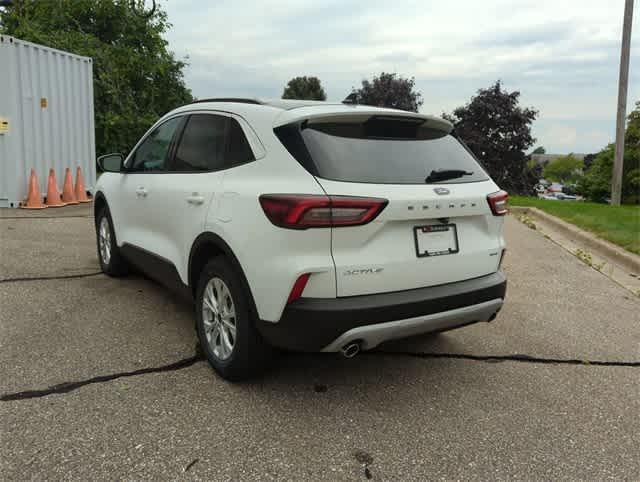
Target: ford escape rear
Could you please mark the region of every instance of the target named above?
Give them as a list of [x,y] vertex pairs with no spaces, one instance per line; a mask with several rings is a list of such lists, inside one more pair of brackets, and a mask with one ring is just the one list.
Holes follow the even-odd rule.
[[99,258],[106,273],[120,275],[132,264],[195,301],[198,336],[211,365],[227,379],[243,379],[263,367],[272,346],[309,351],[344,351],[347,355],[373,348],[385,340],[452,328],[493,318],[502,306],[507,283],[499,268],[504,251],[503,226],[507,195],[496,186],[465,146],[451,134],[451,124],[435,117],[389,109],[317,102],[213,99],[175,109],[151,128],[125,161],[118,154],[100,159],[106,172],[99,180],[96,206]]

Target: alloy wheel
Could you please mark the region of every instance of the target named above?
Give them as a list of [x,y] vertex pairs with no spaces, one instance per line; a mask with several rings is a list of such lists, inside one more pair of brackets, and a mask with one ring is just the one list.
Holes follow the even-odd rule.
[[236,318],[234,302],[229,289],[225,282],[221,279],[217,277],[213,277],[206,285],[203,295],[202,311],[205,335],[210,348],[216,358],[220,360],[226,360],[231,356],[236,342]]
[[111,257],[111,243],[110,228],[108,220],[106,216],[103,216],[100,222],[98,235],[98,239],[100,255],[104,265],[106,266],[109,264]]

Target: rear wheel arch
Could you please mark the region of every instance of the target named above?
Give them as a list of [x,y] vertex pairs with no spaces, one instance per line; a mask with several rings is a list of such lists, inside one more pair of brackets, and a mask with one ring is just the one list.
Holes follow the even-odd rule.
[[189,288],[195,299],[198,282],[201,273],[209,260],[217,256],[221,256],[228,260],[240,277],[243,287],[246,291],[249,302],[249,309],[252,314],[256,316],[258,315],[253,295],[243,269],[232,249],[221,237],[211,232],[206,232],[199,235],[193,243],[190,251],[188,263],[188,278]]

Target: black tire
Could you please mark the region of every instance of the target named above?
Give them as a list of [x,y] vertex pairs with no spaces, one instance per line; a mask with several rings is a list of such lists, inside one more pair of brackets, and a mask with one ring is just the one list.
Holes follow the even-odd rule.
[[[197,287],[195,305],[196,326],[198,337],[202,350],[211,366],[224,378],[230,381],[241,381],[261,374],[268,365],[273,355],[273,350],[263,339],[255,326],[255,316],[250,308],[249,298],[250,294],[245,289],[240,276],[229,262],[224,257],[216,257],[207,262],[200,275]],[[204,304],[205,290],[210,281],[215,278],[221,279],[228,290],[235,312],[235,337],[232,350],[225,360],[216,355],[207,337],[204,316]],[[206,326],[212,327],[210,320]],[[209,330],[210,336],[214,332]]]
[[[129,271],[129,267],[127,261],[123,258],[117,245],[115,234],[111,217],[108,209],[105,205],[100,211],[95,220],[96,232],[97,253],[101,268],[104,273],[113,277],[120,277],[126,275]],[[101,250],[101,227],[104,218],[108,224],[109,234],[108,240],[109,248],[109,255],[106,261]]]

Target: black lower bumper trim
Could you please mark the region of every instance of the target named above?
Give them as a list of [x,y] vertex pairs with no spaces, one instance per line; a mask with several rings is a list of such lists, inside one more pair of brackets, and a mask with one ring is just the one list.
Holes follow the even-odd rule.
[[326,299],[314,298],[302,298],[287,306],[279,322],[259,321],[258,329],[266,340],[273,345],[283,348],[304,351],[319,351],[348,330],[360,326],[369,325],[433,314],[473,305],[504,297],[506,292],[506,277],[500,272],[478,278],[436,286],[404,291],[379,294]]

